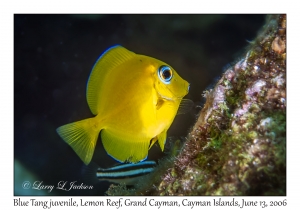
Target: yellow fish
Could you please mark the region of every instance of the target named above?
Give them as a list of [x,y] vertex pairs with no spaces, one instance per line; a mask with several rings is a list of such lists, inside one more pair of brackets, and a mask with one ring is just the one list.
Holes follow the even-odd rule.
[[89,107],[95,117],[64,125],[58,128],[57,131],[61,138],[69,144],[85,164],[89,164],[92,158],[98,137],[100,132],[103,145],[107,153],[115,159],[121,162],[129,162],[136,163],[147,158],[148,151],[157,140],[163,152],[168,129],[173,121],[182,99],[189,92],[189,83],[182,79],[171,66],[157,59],[143,55],[136,54],[118,45],[110,48],[104,52],[96,62],[93,68],[88,81],[86,94]]

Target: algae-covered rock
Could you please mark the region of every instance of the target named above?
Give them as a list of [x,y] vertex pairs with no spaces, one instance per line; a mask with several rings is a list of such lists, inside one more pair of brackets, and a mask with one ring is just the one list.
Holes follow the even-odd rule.
[[157,170],[146,178],[147,182],[141,180],[141,184],[137,184],[135,189],[128,190],[123,186],[113,186],[106,192],[110,195],[247,195],[286,195],[286,15],[269,15],[265,25],[256,38],[249,46],[244,56],[226,70],[214,88],[203,93],[206,102],[192,130],[189,134],[179,155],[161,161]]

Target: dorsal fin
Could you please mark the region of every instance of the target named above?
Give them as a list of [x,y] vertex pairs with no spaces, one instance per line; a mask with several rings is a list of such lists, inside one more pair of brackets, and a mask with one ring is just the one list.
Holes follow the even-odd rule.
[[88,104],[91,111],[94,115],[97,115],[98,111],[97,107],[99,99],[99,89],[100,91],[102,84],[103,86],[103,81],[105,78],[105,74],[109,71],[113,70],[116,66],[118,66],[124,62],[134,57],[136,54],[119,45],[118,45],[111,47],[104,52],[99,58],[94,65],[88,80],[86,93],[87,99]]

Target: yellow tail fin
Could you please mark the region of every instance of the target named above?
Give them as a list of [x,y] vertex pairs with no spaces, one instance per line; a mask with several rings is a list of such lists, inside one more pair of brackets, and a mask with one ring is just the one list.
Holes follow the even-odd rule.
[[89,164],[92,158],[97,141],[99,133],[101,129],[97,125],[97,121],[95,121],[95,118],[91,118],[87,119],[68,124],[62,126],[58,128],[57,127],[57,132],[65,142],[69,144],[84,163],[87,165]]

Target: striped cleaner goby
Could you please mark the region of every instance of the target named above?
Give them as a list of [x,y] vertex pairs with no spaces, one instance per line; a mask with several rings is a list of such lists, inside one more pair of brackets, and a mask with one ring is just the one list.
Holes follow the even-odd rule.
[[90,182],[92,183],[96,183],[100,181],[107,181],[120,184],[124,183],[127,185],[134,185],[137,181],[140,178],[150,173],[154,170],[156,166],[156,162],[154,161],[144,161],[134,164],[130,163],[124,164],[120,164],[116,166],[107,169],[101,168],[96,164],[92,162],[92,163],[85,167],[84,174],[85,172],[85,179]]

